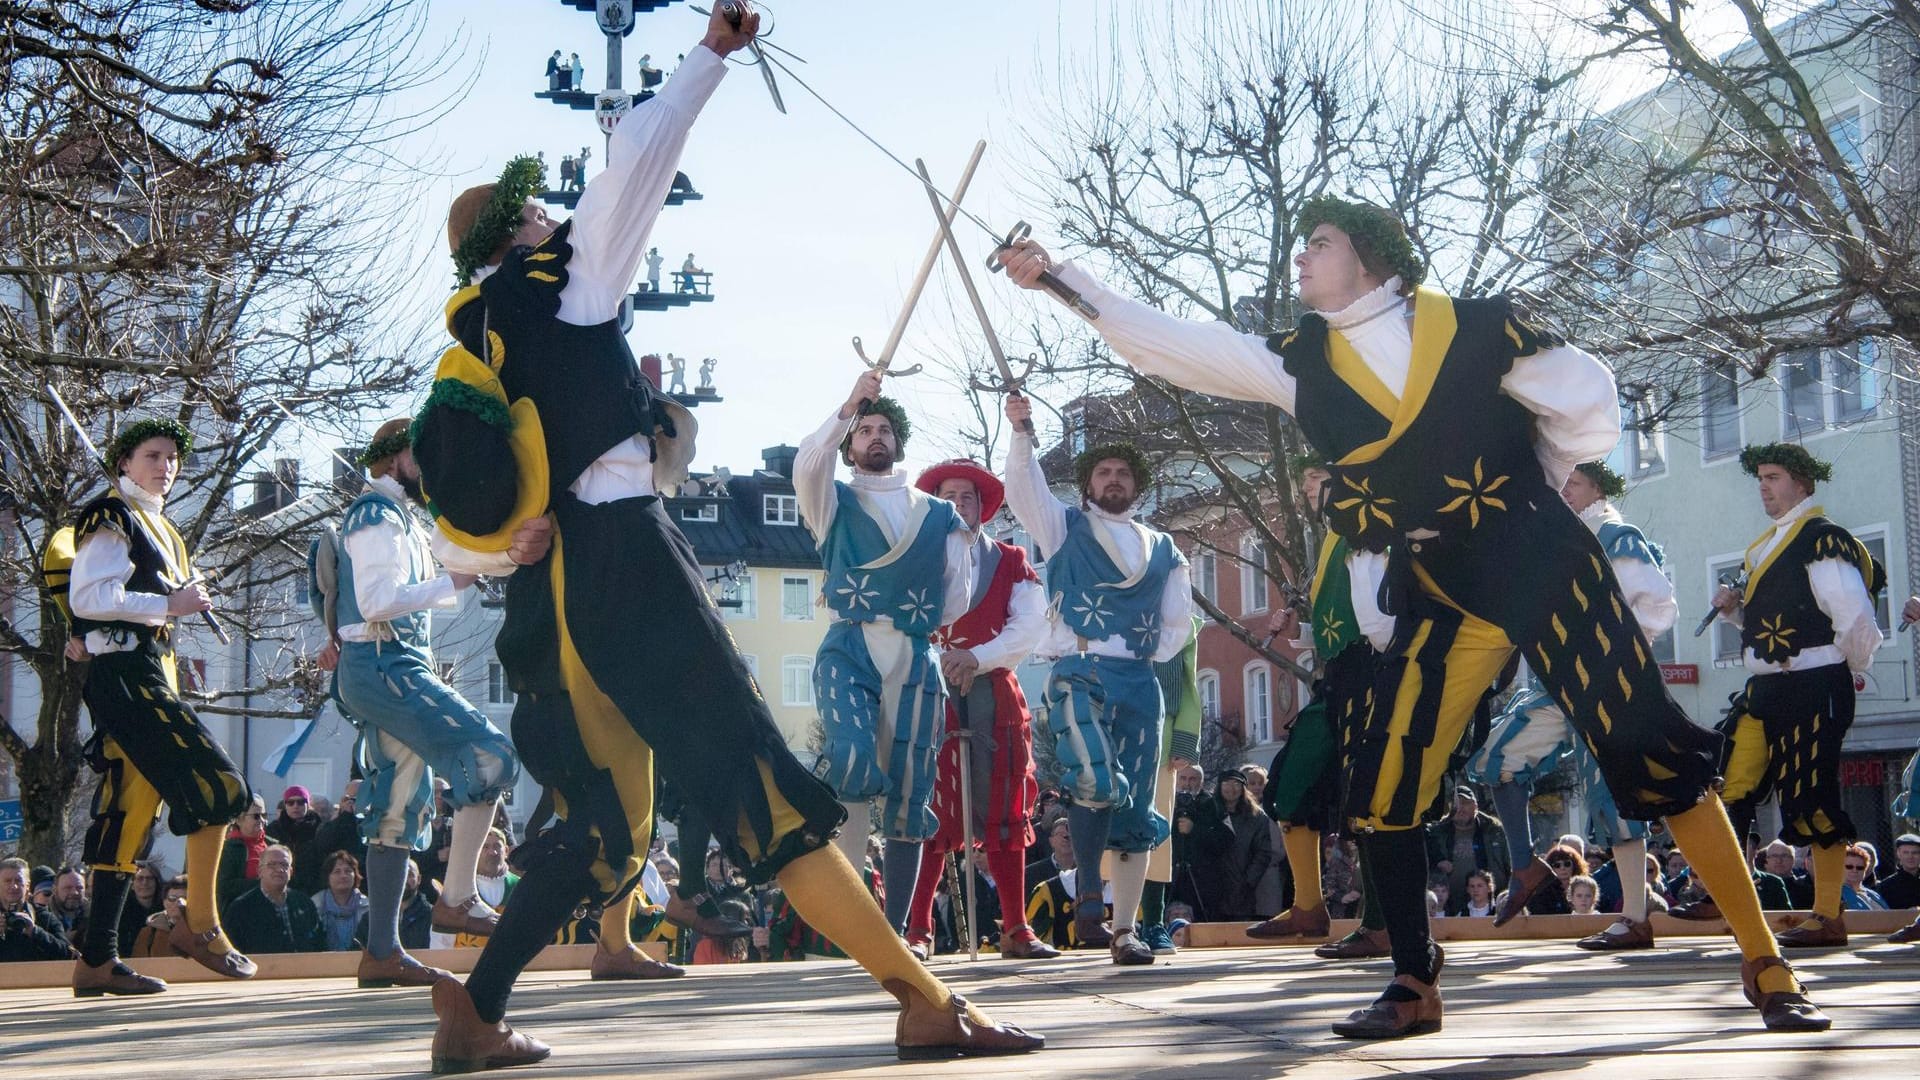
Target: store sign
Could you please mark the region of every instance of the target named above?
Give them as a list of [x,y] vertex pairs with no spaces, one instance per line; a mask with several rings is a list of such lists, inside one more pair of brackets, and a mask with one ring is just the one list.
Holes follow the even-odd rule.
[[1659,666],[1664,684],[1670,685],[1699,685],[1699,665],[1689,663],[1661,663]]

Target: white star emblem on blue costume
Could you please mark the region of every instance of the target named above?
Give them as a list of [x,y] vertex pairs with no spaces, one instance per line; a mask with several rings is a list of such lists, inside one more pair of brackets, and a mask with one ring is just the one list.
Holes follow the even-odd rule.
[[927,589],[911,590],[907,593],[908,602],[899,605],[897,609],[905,614],[905,621],[912,623],[932,617],[933,607],[927,599]]
[[849,573],[846,579],[847,583],[836,590],[838,594],[846,598],[851,606],[856,606],[864,610],[871,610],[873,600],[879,596],[879,591],[868,587],[869,575],[864,574],[857,577]]
[[1082,593],[1080,600],[1072,609],[1075,613],[1081,615],[1085,622],[1100,630],[1105,630],[1108,613],[1104,606],[1104,597]]

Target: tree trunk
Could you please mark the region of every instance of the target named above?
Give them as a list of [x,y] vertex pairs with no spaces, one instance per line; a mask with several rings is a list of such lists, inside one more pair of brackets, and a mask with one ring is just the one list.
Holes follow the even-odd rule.
[[40,739],[16,765],[19,782],[23,821],[18,854],[31,863],[58,866],[71,861],[78,853],[78,837],[71,835],[72,808],[87,775],[78,743],[81,665],[66,665],[60,676],[42,681],[43,696],[39,719]]

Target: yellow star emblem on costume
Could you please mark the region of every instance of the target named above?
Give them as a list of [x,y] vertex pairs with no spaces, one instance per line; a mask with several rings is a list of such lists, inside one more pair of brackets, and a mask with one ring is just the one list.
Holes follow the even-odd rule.
[[1472,528],[1479,526],[1482,507],[1504,511],[1508,508],[1502,499],[1495,497],[1492,493],[1503,487],[1510,477],[1504,474],[1488,480],[1485,476],[1484,458],[1477,458],[1474,464],[1471,481],[1450,476],[1443,476],[1443,480],[1450,487],[1464,492],[1439,509],[1441,513],[1449,513],[1464,509],[1468,514]]
[[1356,509],[1355,516],[1359,530],[1363,532],[1368,528],[1368,514],[1377,517],[1383,526],[1393,527],[1393,519],[1384,507],[1394,504],[1393,498],[1375,495],[1370,489],[1370,478],[1362,477],[1357,482],[1351,478],[1343,475],[1340,482],[1349,490],[1355,493],[1352,497],[1335,500],[1332,505],[1338,510]]

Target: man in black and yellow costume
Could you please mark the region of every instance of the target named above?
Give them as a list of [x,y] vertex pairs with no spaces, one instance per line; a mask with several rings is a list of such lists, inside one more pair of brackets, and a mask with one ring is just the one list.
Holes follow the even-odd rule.
[[1755,806],[1770,793],[1778,795],[1783,825],[1778,838],[1790,844],[1811,846],[1815,895],[1811,918],[1777,935],[1782,946],[1844,946],[1849,938],[1841,908],[1844,855],[1857,834],[1843,806],[1839,767],[1842,743],[1855,715],[1854,672],[1867,670],[1884,637],[1875,617],[1873,594],[1885,585],[1881,568],[1862,544],[1814,504],[1814,488],[1832,477],[1831,465],[1792,443],[1744,447],[1739,459],[1744,470],[1756,478],[1761,505],[1772,524],[1746,551],[1743,590],[1723,585],[1712,599],[1722,618],[1739,627],[1749,680],[1720,729],[1727,735],[1725,795],[1739,824],[1752,824]]
[[[538,163],[516,158],[499,184],[470,189],[455,200],[448,225],[462,287],[448,306],[448,324],[458,343],[443,356],[428,404],[418,418],[413,447],[443,541],[435,549],[450,570],[511,574],[497,650],[518,697],[511,728],[525,769],[553,791],[559,822],[516,853],[524,877],[465,985],[445,980],[432,993],[440,1024],[432,1047],[435,1071],[466,1071],[542,1060],[549,1049],[507,1027],[502,1017],[513,980],[585,900],[609,913],[601,928],[626,938],[626,909],[651,837],[655,765],[686,794],[752,881],[775,878],[802,917],[870,971],[903,1006],[895,1040],[900,1058],[1022,1052],[1043,1040],[995,1023],[952,993],[912,957],[830,839],[846,816],[833,794],[793,757],[714,605],[692,548],[667,517],[659,493],[684,477],[694,432],[691,415],[654,394],[620,333],[617,310],[637,271],[693,122],[724,74],[723,56],[751,42],[759,17],[737,3],[722,3],[665,91],[631,111],[612,134],[606,167],[585,187],[572,220],[554,229],[528,197],[538,182]],[[513,540],[521,523],[547,513],[553,520],[550,550]]]
[[[1380,662],[1373,713],[1347,761],[1347,820],[1356,831],[1392,942],[1396,977],[1377,1002],[1333,1026],[1344,1037],[1385,1038],[1437,1030],[1443,1012],[1437,980],[1444,959],[1427,926],[1424,841],[1417,818],[1439,793],[1448,761],[1483,696],[1518,649],[1591,747],[1625,817],[1664,818],[1696,869],[1720,899],[1744,954],[1744,986],[1770,1028],[1804,1030],[1829,1026],[1778,955],[1722,804],[1712,788],[1719,739],[1691,723],[1670,697],[1601,548],[1557,493],[1577,462],[1605,457],[1619,438],[1618,397],[1609,369],[1512,314],[1506,298],[1458,299],[1418,286],[1426,271],[1401,223],[1381,208],[1320,196],[1303,205],[1296,227],[1306,246],[1296,258],[1298,298],[1311,310],[1291,333],[1245,335],[1226,322],[1188,322],[1119,296],[1070,264],[1055,271],[1101,312],[1094,327],[1136,369],[1200,392],[1272,403],[1292,415],[1316,451],[1332,462],[1328,523],[1358,550],[1390,552],[1385,592],[1396,621],[1394,640]],[[1050,261],[1041,247],[1026,241],[1006,256],[1014,281],[1036,288]]]
[[162,981],[139,975],[119,961],[117,931],[128,892],[163,802],[171,831],[186,838],[188,885],[185,920],[175,922],[169,941],[176,951],[227,977],[250,978],[256,966],[227,940],[216,913],[215,887],[227,826],[251,804],[252,794],[240,771],[178,695],[171,630],[177,618],[210,610],[210,600],[195,579],[186,544],[165,514],[165,503],[193,442],[189,431],[176,420],[148,419],[127,426],[106,450],[118,480],[114,488],[85,506],[79,517],[69,591],[74,630],[93,657],[82,691],[95,731],[85,753],[100,778],[83,855],[92,872],[92,902],[73,981],[76,996],[150,994],[166,989]]

